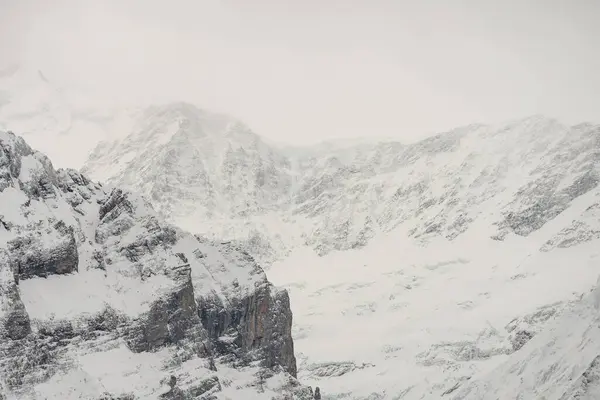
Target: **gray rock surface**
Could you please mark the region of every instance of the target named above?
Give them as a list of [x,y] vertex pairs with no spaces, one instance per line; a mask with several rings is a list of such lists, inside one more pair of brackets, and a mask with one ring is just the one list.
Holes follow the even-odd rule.
[[[254,357],[264,360],[263,364],[269,368],[280,365],[292,376],[296,376],[296,360],[294,354],[293,342],[291,338],[292,318],[289,297],[287,291],[278,289],[267,283],[258,287],[256,291],[250,295],[236,298],[227,306],[217,296],[198,299],[199,311],[203,324],[206,328],[209,336],[213,341],[217,350],[224,353],[231,352],[233,347],[243,353],[252,353]],[[253,258],[230,244],[230,243],[216,245],[224,249],[222,253],[229,254],[233,253],[242,255],[245,262],[258,267]]]
[[[273,287],[258,264],[236,246],[200,240],[162,221],[147,202],[135,194],[119,189],[106,190],[74,170],[54,170],[50,161],[13,134],[0,132],[0,211],[0,380],[2,394],[25,399],[83,398],[88,399],[221,399],[239,393],[256,393],[259,389],[255,380],[243,378],[258,373],[274,378],[260,384],[265,398],[294,391],[277,383],[283,375],[295,383],[296,365],[291,334],[292,315],[287,292]],[[128,385],[120,383],[122,369],[132,362],[132,371],[136,371],[135,357],[157,357],[160,361],[136,374],[139,378]],[[155,374],[174,377],[173,384],[165,391]],[[101,358],[105,353],[110,361],[81,364],[86,357]],[[234,343],[222,345],[223,334],[237,333]],[[228,381],[238,373],[237,383],[222,385],[221,380]]]
[[[455,400],[469,399],[538,398],[561,400],[590,400],[598,398],[600,387],[598,376],[598,363],[600,351],[600,335],[598,307],[600,296],[599,288],[597,285],[593,291],[552,317],[544,328],[494,369],[457,387],[451,398]],[[546,308],[524,319],[535,320],[539,322],[554,314],[551,308]]]

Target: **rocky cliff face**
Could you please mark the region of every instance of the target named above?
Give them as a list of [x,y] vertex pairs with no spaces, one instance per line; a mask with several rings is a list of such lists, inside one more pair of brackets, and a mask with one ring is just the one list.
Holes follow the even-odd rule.
[[[203,326],[207,329],[209,337],[216,343],[216,350],[223,354],[230,354],[235,348],[246,354],[254,353],[259,359],[263,359],[265,366],[272,368],[277,365],[283,366],[291,375],[296,376],[296,362],[291,334],[292,322],[289,297],[287,291],[278,289],[270,285],[264,285],[258,289],[250,296],[236,298],[231,304],[224,304],[222,300],[216,296],[202,299],[199,305],[199,311]],[[247,261],[254,262],[250,256],[242,252]],[[231,254],[229,250],[225,250],[225,254]],[[227,249],[231,249],[230,245],[226,243]]]
[[33,150],[20,137],[0,131],[0,362],[0,390],[7,399],[80,399],[192,399],[289,396],[300,398],[309,392],[295,380],[296,363],[291,335],[292,314],[287,293],[272,286],[256,262],[233,245],[200,239],[163,222],[142,198],[120,189],[107,190],[73,170],[55,170],[47,157]]

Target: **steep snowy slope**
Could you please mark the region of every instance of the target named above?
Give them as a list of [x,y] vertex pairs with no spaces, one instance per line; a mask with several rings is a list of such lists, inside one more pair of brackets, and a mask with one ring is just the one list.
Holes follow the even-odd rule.
[[[519,357],[521,347],[564,311],[570,309],[594,284],[600,274],[600,240],[585,241],[587,235],[573,236],[582,242],[573,246],[541,251],[548,239],[575,220],[584,221],[596,230],[600,229],[600,217],[589,213],[589,204],[600,204],[600,193],[595,191],[581,198],[566,211],[530,237],[513,236],[503,241],[489,239],[483,223],[451,242],[444,238],[430,241],[426,246],[406,238],[406,231],[399,230],[390,235],[379,238],[363,248],[329,254],[320,258],[308,250],[297,251],[285,260],[276,263],[269,269],[269,276],[275,282],[288,288],[294,307],[295,321],[293,331],[299,364],[299,377],[303,382],[319,387],[332,398],[355,399],[431,399],[446,398],[467,380],[476,380],[512,355]],[[474,392],[464,399],[478,399]],[[510,395],[491,398],[518,398]],[[571,366],[566,358],[564,367]],[[515,388],[521,390],[516,380]]]
[[185,103],[176,103],[147,109],[134,127],[133,132],[123,140],[100,143],[82,170],[95,178],[116,184],[134,188],[152,201],[156,209],[177,224],[191,231],[218,237],[232,221],[241,222],[255,215],[261,216],[285,206],[292,184],[288,160],[276,152],[240,122],[229,117],[204,111]]
[[[458,399],[544,398],[551,399],[593,398],[594,361],[596,315],[580,298],[592,288],[600,272],[600,191],[598,185],[600,161],[600,127],[584,124],[569,128],[538,116],[498,129],[487,127],[471,127],[424,141],[415,149],[398,149],[380,153],[381,166],[393,166],[380,187],[399,186],[397,203],[380,199],[385,208],[394,204],[385,223],[401,222],[388,234],[379,233],[366,246],[319,257],[304,249],[271,266],[270,277],[289,288],[296,312],[294,334],[300,362],[299,373],[304,382],[319,386],[334,398],[361,399],[421,399],[450,398],[465,386]],[[333,179],[323,210],[349,210],[338,214],[343,221],[370,202],[350,199],[343,179]],[[565,318],[556,329],[550,324],[564,312]],[[330,337],[343,337],[352,331],[351,339],[331,341]],[[543,335],[529,345],[528,340],[543,331]],[[568,326],[580,317],[571,334]],[[365,191],[375,187],[368,181]],[[405,157],[416,154],[414,161]]]
[[[243,241],[256,256],[268,261],[283,257],[298,246],[307,245],[322,255],[334,250],[345,250],[364,246],[377,234],[391,231],[400,226],[407,228],[409,236],[423,240],[438,236],[455,239],[484,217],[492,230],[489,234],[502,241],[508,234],[527,236],[563,210],[577,197],[596,187],[599,175],[600,127],[587,124],[570,127],[540,116],[531,117],[498,127],[478,125],[464,127],[409,145],[392,142],[346,146],[318,146],[300,151],[280,151],[241,135],[232,136],[221,130],[208,134],[194,122],[203,115],[202,111],[187,106],[185,129],[173,128],[170,132],[166,126],[180,126],[182,112],[175,117],[167,111],[178,105],[161,108],[160,117],[130,134],[125,141],[97,148],[84,170],[99,179],[111,175],[110,182],[131,186],[151,196],[153,203],[173,221],[195,232],[211,232],[219,236]],[[160,131],[165,143],[153,138],[156,130]],[[237,152],[226,150],[220,144],[224,140]],[[198,152],[194,140],[202,143],[203,153]],[[139,149],[134,158],[126,149]],[[224,176],[223,170],[235,171]]]
[[466,399],[522,399],[591,400],[600,398],[600,289],[599,285],[575,306],[548,326],[545,330],[531,340],[526,346],[484,377],[466,385],[454,398],[455,400]]
[[[269,271],[272,280],[288,288],[295,307],[294,337],[299,354],[299,377],[312,385],[320,386],[327,398],[362,399],[444,399],[463,392],[465,400],[483,398],[488,386],[501,398],[513,398],[519,392],[526,398],[538,388],[539,381],[530,387],[514,384],[510,390],[485,375],[498,366],[501,380],[519,379],[508,366],[530,359],[536,369],[535,347],[543,346],[544,339],[529,342],[532,337],[549,338],[553,319],[577,313],[582,294],[589,291],[599,275],[600,237],[600,126],[588,124],[565,126],[551,119],[535,116],[500,126],[470,125],[412,144],[389,142],[315,146],[309,149],[269,149],[286,161],[276,166],[284,191],[270,191],[279,201],[248,209],[248,213],[239,216],[226,210],[234,209],[228,199],[221,201],[219,213],[198,221],[190,211],[207,206],[197,195],[198,205],[187,197],[184,204],[192,204],[185,225],[240,240],[253,254],[275,262]],[[96,151],[97,156],[87,164],[92,174],[104,172],[123,146],[117,143],[113,149]],[[169,165],[168,181],[174,176],[192,174],[187,163]],[[122,167],[137,176],[153,166],[136,161]],[[133,182],[133,187],[156,186],[152,180]],[[170,196],[167,206],[175,208],[181,201]],[[142,139],[131,137],[130,147],[141,146]],[[163,194],[157,194],[152,200],[163,207]],[[113,174],[115,182],[121,182],[126,173]],[[247,186],[240,185],[237,191],[243,198]],[[564,349],[574,343],[562,337]],[[564,367],[574,367],[567,358],[563,360]],[[480,390],[468,389],[467,380]],[[167,216],[173,219],[173,212],[165,208]]]
[[23,139],[11,133],[0,132],[0,399],[224,399],[310,396],[310,391],[295,380],[296,365],[291,334],[292,317],[287,292],[271,286],[262,270],[250,256],[229,243],[212,242],[191,235],[163,222],[142,198],[120,189],[107,190],[73,170],[55,170],[47,157],[31,149]]
[[289,190],[290,183],[287,160],[277,154],[243,124],[226,116],[205,112],[187,103],[176,103],[165,106],[148,108],[139,120],[132,133],[123,140],[102,144],[97,147],[83,170],[91,172],[97,177],[112,183],[134,187],[154,201],[159,210],[182,224],[191,220],[200,223],[205,219],[216,217],[234,218],[257,214],[276,207]]
[[567,206],[571,200],[598,185],[600,128],[596,126],[567,127],[543,117],[533,117],[500,127],[470,126],[433,137],[409,146],[392,143],[376,145],[372,151],[359,150],[349,162],[334,154],[325,159],[307,159],[301,175],[307,177],[295,197],[296,213],[308,214],[317,221],[308,241],[323,253],[333,249],[346,249],[364,245],[376,232],[389,231],[401,225],[409,229],[409,236],[425,240],[433,236],[442,236],[452,240],[460,235],[484,215],[496,228],[494,235],[501,239],[509,233],[525,236],[537,229]]

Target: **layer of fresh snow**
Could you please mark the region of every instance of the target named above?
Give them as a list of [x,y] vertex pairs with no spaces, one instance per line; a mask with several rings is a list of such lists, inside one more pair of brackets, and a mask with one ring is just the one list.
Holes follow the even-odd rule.
[[[403,231],[381,237],[363,249],[332,253],[320,258],[308,249],[298,250],[285,260],[274,264],[268,272],[270,280],[289,289],[294,312],[294,339],[299,361],[299,378],[309,385],[321,387],[322,392],[333,396],[347,394],[349,399],[362,399],[376,393],[386,399],[410,399],[437,398],[466,377],[476,377],[490,370],[508,358],[502,351],[510,349],[506,325],[514,319],[553,303],[574,301],[593,287],[599,275],[600,247],[597,240],[571,248],[540,252],[544,237],[555,228],[550,225],[530,238],[512,237],[501,243],[474,231],[452,242],[441,240],[423,246],[407,239]],[[480,351],[497,350],[497,354],[489,357],[456,360],[452,352],[469,349],[472,345]],[[559,218],[565,220],[576,217],[579,210],[574,208]],[[343,368],[335,364],[352,363],[350,371],[336,377]],[[493,385],[501,393],[502,385]],[[509,395],[498,398],[518,398]]]
[[[164,381],[165,375],[165,364],[172,355],[172,349],[166,348],[155,352],[133,353],[122,343],[102,351],[81,354],[77,361],[77,367],[65,373],[58,373],[49,380],[36,386],[35,391],[39,399],[69,399],[96,400],[103,393],[135,394],[140,399],[154,399],[169,389]],[[218,364],[218,375],[223,390],[217,394],[219,399],[228,400],[244,399],[251,400],[265,400],[277,396],[285,382],[279,373],[265,381],[262,393],[258,393],[252,385],[255,385],[257,368],[253,367],[234,369],[227,365]],[[179,386],[185,389],[187,385],[215,375],[207,366],[206,360],[196,358],[185,362],[179,368]]]
[[477,377],[456,393],[455,400],[468,399],[529,399],[592,400],[600,397],[600,383],[598,379],[600,347],[600,312],[599,308],[600,286],[597,286],[591,294],[587,296],[579,303],[560,317],[548,324],[547,328],[536,336],[522,349],[514,354],[498,367],[487,373]]
[[[543,331],[546,321],[537,321],[535,314],[558,316],[596,283],[600,226],[595,209],[600,204],[598,143],[600,126],[567,126],[549,118],[535,116],[496,126],[469,125],[411,144],[393,142],[327,143],[303,149],[274,149],[246,130],[214,131],[204,126],[206,113],[182,103],[157,108],[147,121],[153,129],[136,128],[121,142],[97,149],[85,166],[89,172],[138,189],[173,223],[210,237],[238,241],[261,261],[272,262],[268,277],[290,289],[300,378],[335,398],[428,399],[453,394],[467,379],[475,380],[512,356],[523,323],[529,335]],[[173,120],[186,121],[167,143],[157,140]],[[121,158],[127,160],[115,174],[113,167]],[[258,184],[267,175],[269,186]]]
[[21,297],[31,318],[45,320],[54,318],[59,319],[71,319],[85,314],[92,315],[100,312],[108,306],[130,317],[134,317],[149,310],[150,304],[175,285],[170,279],[161,275],[150,276],[142,284],[138,278],[128,278],[122,275],[112,274],[97,270],[84,270],[79,273],[41,278],[31,278],[20,282],[20,289]]
[[[594,297],[579,300],[593,286],[598,274],[600,227],[597,211],[600,195],[598,188],[572,187],[583,175],[592,186],[600,173],[597,150],[599,128],[592,125],[572,127],[538,116],[498,126],[470,125],[414,144],[374,141],[327,143],[304,149],[274,149],[237,121],[180,103],[133,112],[99,114],[72,108],[67,96],[40,73],[32,87],[18,70],[0,77],[0,113],[0,127],[26,131],[35,145],[50,153],[60,165],[69,157],[70,146],[108,140],[96,148],[85,168],[96,177],[137,188],[162,213],[181,226],[209,237],[241,240],[260,257],[275,262],[269,272],[270,279],[291,289],[300,378],[333,398],[363,399],[484,398],[575,398],[585,385],[590,400],[599,390],[585,373],[595,374],[594,360],[600,349]],[[151,279],[139,286],[125,277],[82,268],[79,273],[55,279],[34,278],[21,282],[21,296],[32,318],[71,318],[109,305],[131,316],[143,312],[159,290],[171,284]],[[65,398],[92,398],[105,389],[85,384],[91,374],[103,377],[100,383],[118,391],[129,383],[122,378],[159,364],[163,354],[136,356],[121,347],[105,353],[81,355],[80,368],[36,388],[42,396]],[[193,283],[200,294],[216,293],[223,299],[229,290],[250,290],[262,281],[260,275],[237,274],[238,260],[200,245],[204,258],[191,260]],[[565,210],[524,235],[489,238],[508,231],[501,224],[512,213],[527,217],[528,210],[554,206],[566,198]],[[72,220],[60,198],[31,203],[32,216],[0,213],[4,221],[21,224],[43,220],[51,215],[80,224],[87,235],[95,230],[93,223]],[[513,353],[511,324],[516,319],[537,335],[521,349]],[[232,385],[222,391],[238,397],[235,387],[253,379],[249,372],[220,368],[221,374],[230,374]],[[34,155],[24,157],[20,181],[33,181],[42,166]],[[0,203],[16,209],[27,200],[17,189],[9,188],[0,193]],[[152,396],[161,390],[158,376],[155,382],[131,382],[136,391]],[[173,251],[189,251],[193,238],[182,239]],[[80,262],[85,268],[92,256],[83,243]],[[551,309],[549,322],[527,317]],[[119,369],[110,369],[103,357],[119,360]],[[136,239],[137,230],[132,230],[122,239],[125,244]],[[0,226],[0,245],[12,236]],[[200,365],[189,365],[190,371],[206,373]],[[80,165],[86,155],[84,150],[73,159]],[[305,245],[327,255],[321,258]],[[47,234],[42,245],[56,239]],[[74,287],[88,285],[85,293]],[[62,385],[66,392],[52,392]]]

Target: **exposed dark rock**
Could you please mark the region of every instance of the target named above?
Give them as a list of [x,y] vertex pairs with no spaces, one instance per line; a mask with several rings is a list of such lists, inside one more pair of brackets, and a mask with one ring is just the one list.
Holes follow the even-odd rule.
[[221,385],[219,380],[217,376],[213,376],[203,380],[203,381],[196,385],[187,389],[186,392],[190,399],[198,398],[201,396],[221,390]]
[[58,183],[58,188],[63,192],[68,203],[73,207],[75,211],[81,214],[83,212],[76,208],[80,204],[91,201],[93,193],[99,189],[99,186],[90,181],[88,178],[77,171],[72,169],[60,169],[57,171]]
[[86,319],[87,327],[87,331],[114,332],[121,325],[127,322],[126,318],[118,314],[116,311],[109,307],[106,307],[103,311],[90,317]]
[[511,339],[513,351],[517,351],[523,347],[534,335],[534,333],[526,330],[518,330]]
[[211,394],[216,392],[221,391],[221,385],[217,376],[213,376],[203,379],[198,383],[184,389],[180,388],[177,384],[177,378],[172,374],[166,383],[169,387],[168,391],[160,395],[158,399],[165,400],[185,400],[204,399],[208,399]]
[[100,400],[135,400],[139,399],[133,394],[129,394],[131,393],[125,394],[115,395],[108,393],[104,393],[97,399]]
[[357,364],[353,362],[327,362],[325,363],[321,363],[308,365],[306,369],[313,376],[322,378],[323,377],[336,377],[341,376],[358,369],[363,369],[375,366],[371,364]]
[[165,248],[174,244],[175,244],[177,239],[175,230],[169,227],[158,227],[157,231],[151,232],[146,236],[120,249],[121,253],[125,255],[128,260],[132,262],[137,262],[144,254],[151,253],[159,246]]
[[509,322],[505,328],[509,335],[509,340],[512,346],[512,351],[518,351],[530,340],[531,340],[548,321],[557,316],[562,312],[566,305],[560,302],[551,304],[541,307],[532,313],[518,317]]
[[319,387],[316,387],[314,393],[314,399],[317,400],[321,400],[321,396],[320,389]]
[[34,153],[33,151],[22,138],[15,135],[11,132],[7,132],[11,138],[11,142],[0,141],[0,192],[13,184],[13,179],[17,179],[21,170],[21,158]]
[[0,338],[4,336],[14,340],[22,339],[31,333],[31,326],[29,316],[20,298],[16,287],[16,283],[13,284],[3,285],[5,287],[0,288],[0,296],[4,297],[3,301],[8,305],[9,311],[5,312],[0,318]]
[[79,259],[77,245],[73,227],[65,225],[64,221],[58,221],[52,227],[48,228],[44,231],[35,231],[16,238],[8,242],[8,249],[15,264],[17,266],[19,278],[24,279],[30,278],[35,276],[46,277],[50,275],[71,273],[77,271]]
[[116,189],[111,192],[109,196],[104,202],[101,206],[99,212],[99,219],[104,222],[108,222],[111,220],[116,218],[123,210],[128,213],[133,213],[133,205],[128,201],[127,197],[127,193],[120,189]]
[[515,233],[522,236],[526,236],[539,229],[552,219],[561,213],[569,206],[571,201],[585,194],[598,186],[600,179],[597,172],[593,168],[586,171],[574,180],[572,184],[565,188],[560,190],[554,190],[563,176],[559,175],[545,176],[523,187],[517,194],[517,199],[522,198],[530,198],[537,199],[534,203],[520,211],[510,212],[505,216],[504,223],[511,230]]
[[217,298],[204,298],[198,299],[200,318],[217,350],[226,351],[231,350],[227,345],[234,345],[244,353],[259,350],[260,357],[264,357],[265,366],[270,368],[280,364],[291,376],[296,376],[296,362],[291,334],[292,317],[287,290],[276,291],[271,285],[264,285],[253,294],[245,297],[225,308]]
[[174,273],[179,275],[178,279],[183,282],[177,288],[152,304],[149,311],[134,322],[127,339],[129,347],[136,352],[153,350],[168,344],[175,344],[185,339],[191,339],[190,334],[193,330],[197,340],[203,340],[204,332],[197,332],[200,324],[190,273],[189,264],[177,268]]
[[[230,299],[230,303],[225,306],[217,296],[197,298],[198,310],[202,323],[207,332],[215,350],[220,354],[235,354],[239,359],[261,360],[265,367],[270,368],[281,366],[292,376],[296,376],[296,362],[291,334],[292,318],[288,293],[284,290],[278,290],[266,281],[251,293],[237,295]],[[222,243],[217,245],[223,254],[234,264],[247,265],[253,269],[253,274],[259,274],[264,273],[251,256],[239,248],[233,243]],[[203,242],[207,240],[200,238]]]
[[592,362],[580,377],[580,378],[575,381],[569,390],[561,399],[577,400],[580,399],[592,399],[597,397],[598,391],[600,388],[600,355],[594,358]]
[[172,387],[168,392],[164,393],[159,396],[159,399],[164,400],[187,400],[188,398],[183,390],[177,387]]
[[65,320],[59,320],[51,323],[47,323],[42,325],[38,328],[38,334],[42,337],[49,337],[54,341],[59,342],[71,339],[77,335],[71,321]]
[[30,384],[44,381],[53,375],[57,372],[57,361],[64,350],[64,347],[59,345],[52,337],[44,337],[31,334],[24,338],[19,340],[0,341],[0,376],[2,376],[6,385],[9,390],[18,390]]
[[5,250],[0,250],[0,301],[3,306],[4,312],[0,313],[0,339],[7,338],[14,340],[22,339],[31,333],[31,325],[29,316],[25,309],[20,297],[17,284],[18,275],[15,274],[15,268],[12,264],[9,254]]
[[461,383],[459,382],[457,382],[451,387],[442,393],[442,396],[445,396],[454,392],[459,388]]

